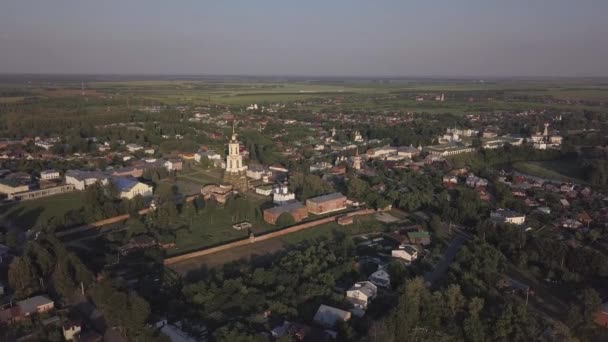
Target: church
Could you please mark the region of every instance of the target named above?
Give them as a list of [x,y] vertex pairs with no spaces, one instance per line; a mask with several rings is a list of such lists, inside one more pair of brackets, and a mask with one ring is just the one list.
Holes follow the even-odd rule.
[[246,173],[247,169],[247,165],[243,165],[242,157],[239,150],[240,144],[237,139],[237,135],[235,131],[235,127],[233,122],[233,128],[232,137],[228,145],[228,155],[226,158],[226,167],[224,174],[223,181],[228,184],[232,185],[234,190],[243,191],[247,191],[249,186]]

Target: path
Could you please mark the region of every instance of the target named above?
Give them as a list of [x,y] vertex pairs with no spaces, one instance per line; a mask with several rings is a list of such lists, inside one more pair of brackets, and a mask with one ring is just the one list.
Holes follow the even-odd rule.
[[455,233],[445,251],[444,251],[442,259],[436,264],[434,269],[424,274],[425,281],[431,285],[435,284],[439,280],[446,274],[450,266],[454,260],[458,252],[464,243],[465,242],[471,239],[471,236],[459,229],[454,229]]

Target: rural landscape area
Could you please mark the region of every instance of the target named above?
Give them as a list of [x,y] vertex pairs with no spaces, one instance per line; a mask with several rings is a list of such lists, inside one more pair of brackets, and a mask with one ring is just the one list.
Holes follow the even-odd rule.
[[0,295],[0,342],[529,342],[608,342],[608,79],[607,2],[591,0],[485,1],[305,1],[126,1],[23,0],[0,2]]

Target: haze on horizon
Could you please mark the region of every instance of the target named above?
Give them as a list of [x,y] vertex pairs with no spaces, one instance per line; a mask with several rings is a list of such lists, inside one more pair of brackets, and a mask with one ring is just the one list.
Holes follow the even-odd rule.
[[160,74],[363,76],[431,76],[464,77],[469,76],[608,77],[608,25],[605,20],[608,4],[606,0],[526,0],[492,1],[482,0],[382,1],[348,0],[296,2],[275,0],[263,1],[205,1],[115,0],[93,1],[61,0],[8,0],[0,3],[0,73]]

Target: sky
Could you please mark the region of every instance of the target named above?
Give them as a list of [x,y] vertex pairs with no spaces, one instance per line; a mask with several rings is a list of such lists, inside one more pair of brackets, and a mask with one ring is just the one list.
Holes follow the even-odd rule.
[[0,73],[107,74],[261,75],[427,77],[608,77],[608,0],[306,0],[215,0],[0,0]]

